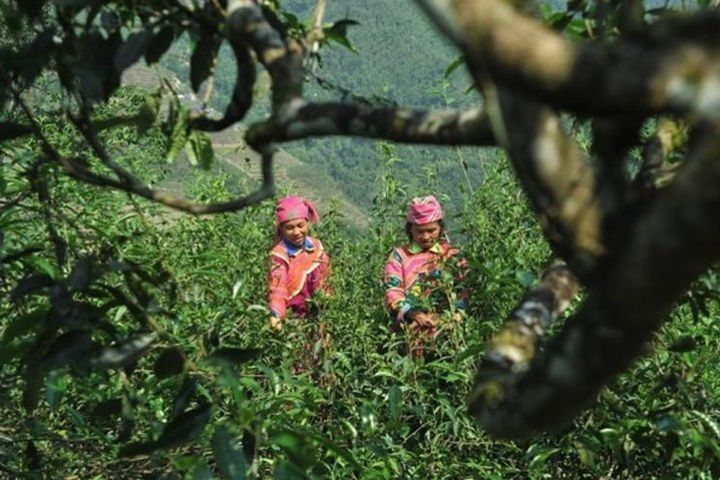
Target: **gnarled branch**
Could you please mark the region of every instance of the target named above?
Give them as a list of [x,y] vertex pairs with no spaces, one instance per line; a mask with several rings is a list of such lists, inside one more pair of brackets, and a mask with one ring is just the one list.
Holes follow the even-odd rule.
[[472,395],[471,409],[491,434],[501,437],[516,438],[566,422],[594,400],[600,388],[629,365],[654,330],[666,317],[677,298],[689,287],[690,283],[720,256],[720,225],[717,221],[717,212],[720,207],[720,165],[716,160],[720,155],[718,128],[703,133],[671,185],[658,192],[654,201],[638,219],[629,219],[625,226],[628,242],[611,259],[580,310],[533,360],[527,371],[496,384],[493,395],[488,395],[485,383],[481,381]]
[[374,106],[350,103],[309,103],[298,101],[290,105],[281,118],[272,118],[267,121],[254,124],[247,131],[246,140],[249,145],[256,146],[271,142],[283,142],[305,138],[332,135],[356,136],[383,139],[406,143],[420,143],[454,145],[494,145],[495,141],[487,116],[482,108],[477,108],[464,111],[448,110],[418,110],[406,108]]
[[471,71],[478,81],[487,70],[498,83],[552,106],[583,114],[622,114],[693,113],[710,118],[720,117],[720,97],[717,93],[720,80],[720,54],[715,33],[720,25],[720,13],[710,12],[687,20],[713,38],[704,38],[696,32],[690,39],[673,33],[673,25],[653,29],[668,32],[661,35],[648,35],[619,40],[612,44],[575,43],[515,10],[510,3],[499,0],[417,0],[430,17],[458,46],[468,58]]

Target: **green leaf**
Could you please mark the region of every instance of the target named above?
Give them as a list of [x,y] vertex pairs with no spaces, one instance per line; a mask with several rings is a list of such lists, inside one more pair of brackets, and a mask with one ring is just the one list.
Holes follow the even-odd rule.
[[171,163],[183,149],[188,139],[188,111],[183,105],[179,105],[179,111],[176,117],[170,136],[166,159],[167,163]]
[[186,408],[192,399],[197,389],[197,384],[193,378],[189,376],[186,376],[180,389],[180,391],[174,401],[170,416],[170,418],[174,418],[180,415]]
[[220,44],[218,37],[213,34],[208,34],[201,37],[195,48],[191,57],[190,66],[190,77],[192,90],[197,93],[202,83],[210,76]]
[[137,442],[124,445],[120,450],[119,455],[123,457],[146,454],[156,450],[173,448],[193,440],[202,433],[211,417],[211,406],[208,404],[204,404],[194,409],[183,413],[166,424],[160,436],[157,441]]
[[177,375],[184,371],[185,357],[182,351],[177,347],[172,347],[166,349],[159,355],[154,364],[154,371],[157,378],[162,379]]
[[444,73],[444,77],[447,78],[458,68],[464,64],[465,64],[465,59],[464,55],[460,55],[454,60],[450,64],[446,69]]
[[531,272],[523,270],[516,270],[515,275],[518,282],[525,288],[530,288],[534,284],[535,280],[535,275]]
[[261,349],[222,348],[221,348],[211,353],[207,358],[208,361],[219,363],[224,363],[230,365],[242,364],[258,357],[262,351]]
[[392,385],[388,392],[388,398],[390,409],[390,418],[394,420],[398,418],[400,413],[402,399],[400,390],[398,385]]
[[209,136],[203,132],[199,131],[193,131],[190,136],[188,145],[186,147],[186,154],[187,152],[189,162],[194,166],[200,166],[203,170],[207,170],[211,167],[214,156],[214,152],[211,141]]
[[142,30],[142,31],[131,33],[117,50],[114,57],[114,64],[116,69],[121,72],[128,68],[137,62],[142,55],[146,52],[152,38],[152,32],[148,30]]
[[163,55],[165,54],[172,44],[175,38],[175,29],[173,26],[169,26],[162,29],[154,35],[152,39],[149,43],[145,51],[145,59],[148,65],[158,62]]
[[72,330],[58,336],[52,343],[47,352],[40,360],[40,366],[45,369],[52,370],[82,359],[91,350],[94,345],[92,341],[90,332],[86,330]]
[[172,420],[166,425],[156,443],[155,449],[168,449],[185,443],[194,439],[201,434],[211,417],[211,404],[204,404],[192,410],[183,413]]
[[32,133],[32,128],[28,125],[26,125],[10,121],[0,122],[0,142],[10,140],[27,135]]
[[54,285],[54,280],[49,275],[43,274],[32,274],[19,281],[17,285],[13,290],[10,297],[13,302],[16,302],[26,296]]
[[90,359],[90,366],[101,369],[118,368],[131,364],[136,361],[150,346],[155,340],[157,336],[153,333],[149,333],[140,335],[110,347],[105,348],[96,356]]
[[354,53],[358,53],[358,52],[347,37],[347,29],[351,26],[359,25],[359,22],[349,19],[343,19],[323,28],[323,32],[326,39],[337,43],[343,46]]
[[228,480],[244,480],[246,477],[246,463],[244,455],[233,446],[233,439],[226,427],[222,426],[216,430],[212,440],[212,447],[216,462],[221,478]]
[[[45,308],[40,308],[27,314],[12,318],[3,333],[2,342],[10,342],[10,341],[31,331],[44,320],[49,319],[49,309]],[[1,348],[5,348],[4,344]]]
[[293,463],[301,468],[306,469],[311,467],[317,464],[317,452],[313,442],[305,436],[290,430],[284,430],[275,433],[272,437],[273,443],[283,449]]

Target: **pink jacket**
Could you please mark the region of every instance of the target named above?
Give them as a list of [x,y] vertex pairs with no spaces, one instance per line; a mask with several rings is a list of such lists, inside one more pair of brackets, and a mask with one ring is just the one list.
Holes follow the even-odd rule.
[[330,273],[329,258],[319,240],[307,237],[303,247],[296,247],[283,240],[277,243],[270,252],[270,270],[268,282],[269,298],[269,307],[273,315],[281,319],[285,318],[288,308],[292,309],[297,317],[303,317],[307,315],[307,302],[318,289],[327,289],[327,279]]
[[[439,242],[427,251],[423,251],[417,244],[412,243],[393,249],[387,261],[384,271],[384,282],[386,290],[385,301],[386,306],[394,319],[399,322],[406,321],[405,315],[412,310],[427,310],[424,302],[431,294],[428,287],[436,280],[437,276],[442,274],[443,263],[459,255],[459,250],[446,242]],[[459,270],[455,272],[454,279],[457,282],[462,281],[467,264],[464,259],[456,258]],[[455,308],[464,309],[466,292],[461,291]]]

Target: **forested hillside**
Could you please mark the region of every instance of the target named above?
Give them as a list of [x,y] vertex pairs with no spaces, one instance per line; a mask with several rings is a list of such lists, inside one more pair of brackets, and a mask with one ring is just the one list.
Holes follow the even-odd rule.
[[[720,168],[718,2],[551,1],[517,11],[522,2],[491,0],[422,1],[382,0],[331,1],[313,38],[312,10],[323,1],[94,1],[0,2],[0,419],[0,479],[513,479],[720,479],[720,279],[716,265],[720,257]],[[409,197],[435,193],[444,204],[449,237],[461,250],[461,274],[441,276],[435,288],[449,306],[438,314],[437,342],[421,358],[407,354],[413,331],[388,315],[383,270],[391,250],[407,241],[406,210]],[[277,233],[275,201],[291,191],[320,200],[320,222],[310,227],[331,258],[329,286],[312,297],[313,318],[287,318],[281,331],[273,329],[268,301],[268,255]],[[569,276],[572,288],[550,282],[552,268]],[[467,311],[459,312],[458,291],[469,292]],[[469,61],[445,75],[462,53]],[[321,64],[310,54],[317,40]]]
[[[477,93],[467,91],[472,83],[462,67],[446,77],[444,73],[459,56],[426,20],[420,11],[407,2],[395,0],[349,0],[328,2],[327,21],[355,20],[359,25],[348,27],[348,37],[355,51],[334,42],[321,52],[321,63],[310,77],[305,87],[312,99],[348,99],[349,92],[365,101],[426,107],[466,106],[478,100]],[[370,207],[368,191],[375,193],[375,175],[382,153],[378,143],[361,138],[351,139],[332,138],[297,142],[286,146],[289,152],[313,168],[305,178],[312,182],[312,176],[328,174],[339,183],[343,195],[364,208]],[[478,188],[482,181],[482,162],[493,154],[465,148],[411,147],[399,145],[394,148],[395,167],[409,189],[421,193],[426,190],[427,178],[437,178],[438,193],[446,195],[456,208],[462,205],[460,193]],[[232,92],[235,73],[230,49],[226,47],[219,58],[213,106],[220,108],[227,103]],[[163,62],[181,77],[187,78],[192,42],[179,42]],[[300,21],[308,21],[313,5],[302,0],[282,3]],[[267,108],[261,101],[247,119],[258,118]],[[267,86],[258,86],[258,95],[267,97]]]

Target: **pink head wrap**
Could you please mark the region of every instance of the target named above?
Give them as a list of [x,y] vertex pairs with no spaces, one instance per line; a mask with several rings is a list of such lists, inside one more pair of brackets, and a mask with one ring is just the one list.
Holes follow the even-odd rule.
[[437,199],[432,195],[424,197],[419,197],[412,199],[408,206],[407,216],[406,218],[407,222],[419,225],[423,225],[441,220],[443,217],[443,211],[441,206]]
[[310,223],[315,223],[319,220],[319,216],[313,203],[308,199],[298,196],[288,196],[279,200],[276,206],[276,217],[278,226],[287,221],[305,217]]

